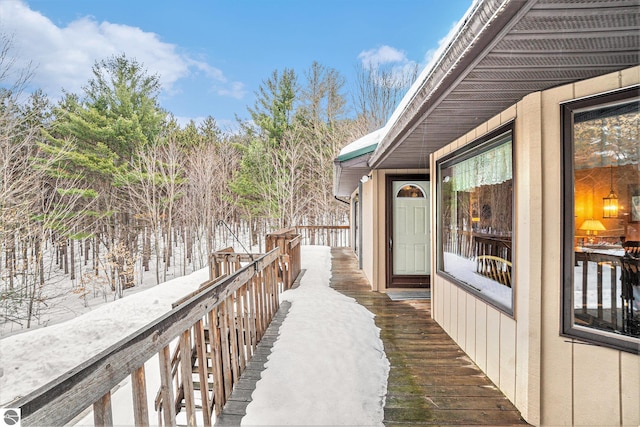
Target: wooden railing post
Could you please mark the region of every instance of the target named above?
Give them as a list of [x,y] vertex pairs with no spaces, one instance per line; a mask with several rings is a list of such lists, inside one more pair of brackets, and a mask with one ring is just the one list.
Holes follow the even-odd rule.
[[211,427],[211,419],[209,395],[209,381],[208,364],[206,354],[206,343],[204,333],[203,323],[200,319],[195,325],[194,329],[194,333],[196,341],[196,352],[199,370],[198,370],[200,385],[200,389],[202,413],[205,427]]
[[113,426],[113,422],[111,402],[111,393],[107,392],[105,395],[93,404],[94,420],[94,425],[101,427],[109,427]]
[[147,397],[146,387],[145,370],[144,365],[142,365],[131,374],[133,399],[134,415],[134,421],[136,426],[144,427],[149,426],[149,421]]
[[172,379],[171,364],[171,355],[169,346],[165,346],[159,353],[159,359],[161,383],[161,406],[162,404],[161,411],[164,416],[164,422],[165,426],[176,427],[176,413],[174,404],[175,400],[174,396]]
[[224,378],[223,373],[224,371],[221,344],[220,330],[221,326],[219,322],[218,310],[214,308],[209,314],[209,339],[213,354],[212,363],[214,374],[214,397],[215,409],[217,414],[221,414],[225,401]]
[[232,370],[231,355],[229,351],[230,345],[229,337],[230,333],[230,329],[227,314],[226,302],[223,301],[220,305],[219,313],[220,319],[220,325],[221,345],[223,361],[224,385],[224,403],[228,399],[231,394],[233,385],[232,376]]
[[182,381],[184,393],[185,406],[187,418],[187,426],[196,426],[194,394],[192,371],[190,337],[190,330],[185,330],[180,337],[180,364]]

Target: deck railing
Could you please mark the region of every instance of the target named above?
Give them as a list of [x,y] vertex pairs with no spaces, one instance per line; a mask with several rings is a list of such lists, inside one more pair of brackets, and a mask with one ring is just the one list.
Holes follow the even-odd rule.
[[[243,255],[226,252],[212,254],[211,280],[202,284],[199,290],[177,302],[170,312],[53,381],[14,403],[15,407],[21,408],[22,425],[61,425],[71,422],[88,408],[93,407],[95,425],[112,426],[111,391],[130,375],[133,392],[131,399],[133,420],[137,426],[149,425],[145,364],[157,354],[159,358],[160,391],[155,401],[159,425],[175,426],[180,412],[180,424],[196,425],[196,411],[200,412],[204,425],[209,427],[214,413],[219,414],[279,306],[279,294],[290,286],[299,271],[299,236],[290,235],[275,245],[264,255]],[[282,253],[281,246],[291,251]]]
[[333,247],[346,247],[350,246],[350,225],[337,226],[306,225],[308,226],[296,226],[295,231],[302,236],[302,244],[307,245],[323,245]]
[[279,248],[282,254],[282,276],[285,289],[289,289],[295,279],[299,274],[301,270],[301,264],[300,245],[302,240],[300,235],[296,233],[295,228],[284,228],[267,235],[265,241],[266,250],[269,251],[275,248]]
[[[581,284],[581,295],[574,307],[574,314],[578,324],[591,325],[601,329],[616,331],[623,329],[622,314],[621,291],[618,284],[620,276],[620,256],[583,252],[575,252],[575,265],[576,284]],[[590,293],[595,295],[591,302],[589,297]]]

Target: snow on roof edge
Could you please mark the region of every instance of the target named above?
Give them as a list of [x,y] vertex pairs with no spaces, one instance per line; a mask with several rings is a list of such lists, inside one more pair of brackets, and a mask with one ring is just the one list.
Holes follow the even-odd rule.
[[338,158],[343,157],[349,154],[370,146],[377,145],[380,141],[382,136],[382,132],[385,128],[383,127],[364,136],[343,147],[338,156]]

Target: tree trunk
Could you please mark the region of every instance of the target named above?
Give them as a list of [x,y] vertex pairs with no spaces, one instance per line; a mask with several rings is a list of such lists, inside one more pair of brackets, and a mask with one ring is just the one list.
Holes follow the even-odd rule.
[[6,258],[6,265],[8,272],[9,285],[9,289],[14,290],[14,267],[13,260],[14,256],[13,255],[15,244],[15,240],[14,233],[9,233],[8,236],[6,250],[5,254]]
[[97,234],[94,238],[93,259],[93,267],[95,274],[95,276],[99,276],[99,238]]
[[149,264],[151,252],[151,245],[150,232],[148,228],[149,227],[145,227],[143,233],[144,233],[143,240],[143,246],[142,263],[144,271],[149,271]]
[[63,258],[62,258],[64,266],[64,273],[65,275],[69,274],[69,268],[68,247],[68,239],[64,238],[61,247],[63,251]]
[[70,274],[70,278],[73,282],[75,279],[75,257],[74,242],[73,240],[69,240],[69,248],[70,252],[69,256],[70,260],[70,265],[69,270]]

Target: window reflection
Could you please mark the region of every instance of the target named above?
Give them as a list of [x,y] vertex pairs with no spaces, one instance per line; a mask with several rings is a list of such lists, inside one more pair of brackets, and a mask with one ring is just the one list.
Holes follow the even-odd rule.
[[574,175],[574,260],[572,297],[573,321],[574,325],[636,337],[640,337],[640,287],[638,281],[638,253],[636,249],[640,244],[640,149],[638,134],[640,127],[639,100],[625,100],[573,111],[573,127],[572,131]]
[[398,198],[425,198],[425,194],[423,190],[419,186],[412,184],[407,184],[400,188],[396,196]]
[[441,216],[441,253],[439,263],[440,269],[493,303],[508,312],[512,312],[512,245],[513,203],[512,132],[510,130],[482,144],[482,148],[471,153],[464,153],[440,164]]

